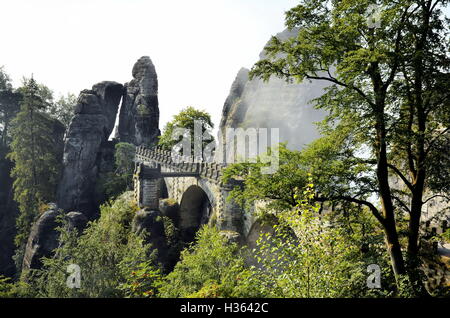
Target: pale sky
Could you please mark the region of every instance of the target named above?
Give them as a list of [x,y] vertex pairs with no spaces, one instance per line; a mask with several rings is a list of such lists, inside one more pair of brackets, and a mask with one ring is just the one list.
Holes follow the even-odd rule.
[[1,33],[0,66],[4,66],[17,87],[22,77],[34,74],[35,79],[52,89],[56,96],[70,92],[77,94],[83,89],[91,88],[93,84],[105,80],[113,80],[121,83],[130,82],[132,66],[139,57],[149,55],[155,65],[159,80],[160,128],[184,107],[189,106],[207,110],[212,116],[217,128],[220,119],[222,107],[236,74],[241,67],[250,68],[258,59],[259,54],[270,37],[284,29],[284,12],[297,4],[298,0],[0,0],[0,27]]
[[0,20],[1,40],[0,61],[14,81],[15,86],[20,85],[21,78],[33,74],[37,81],[46,85],[54,91],[56,96],[70,92],[77,94],[83,89],[87,89],[97,82],[110,79],[124,84],[132,79],[131,71],[134,63],[140,56],[149,55],[155,65],[159,80],[160,128],[183,108],[190,105],[207,111],[212,115],[215,126],[219,123],[223,104],[238,70],[242,67],[250,68],[258,59],[258,55],[270,37],[284,29],[284,12],[297,4],[297,0],[102,0],[0,0]]

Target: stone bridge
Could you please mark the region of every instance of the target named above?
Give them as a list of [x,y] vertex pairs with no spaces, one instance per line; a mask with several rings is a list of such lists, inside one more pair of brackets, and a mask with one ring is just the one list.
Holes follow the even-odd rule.
[[224,166],[216,163],[194,162],[193,158],[176,155],[159,147],[148,148],[141,146],[136,149],[135,159],[136,165],[134,177],[134,185],[135,199],[141,209],[159,210],[160,200],[168,198],[176,200],[179,205],[178,225],[186,241],[191,241],[194,237],[195,233],[203,223],[217,226],[220,230],[237,232],[242,235],[245,231],[245,216],[241,208],[230,200],[227,200],[231,188],[239,183],[235,180],[229,184],[223,184],[221,179]]

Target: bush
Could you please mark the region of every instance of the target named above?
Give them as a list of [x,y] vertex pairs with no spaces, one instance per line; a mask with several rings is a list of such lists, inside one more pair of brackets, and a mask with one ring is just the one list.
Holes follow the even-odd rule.
[[167,275],[160,290],[160,297],[232,297],[234,288],[238,285],[238,275],[244,270],[244,262],[242,258],[239,254],[239,247],[234,243],[229,243],[225,237],[221,235],[217,229],[212,227],[204,226],[197,234],[196,239],[197,243],[193,245],[181,252],[181,260],[175,267],[174,271]]
[[[315,194],[310,184],[303,193],[305,199],[299,200],[297,208],[276,214],[278,221],[274,228],[274,234],[266,233],[261,235],[257,243],[257,247],[253,252],[258,262],[258,266],[251,268],[242,285],[251,286],[255,294],[261,297],[304,298],[341,297],[364,297],[389,296],[386,288],[392,277],[389,271],[388,259],[382,259],[382,236],[376,237],[376,229],[366,220],[362,220],[365,211],[356,211],[358,215],[339,216],[335,214],[320,215],[318,205],[309,203],[309,197]],[[368,264],[378,264],[384,271],[382,275],[383,279],[384,289],[369,289],[366,284],[367,276],[367,268]],[[362,233],[351,219],[357,217],[364,224],[366,233]],[[362,247],[369,242],[367,246],[361,251]],[[353,228],[348,227],[353,223]]]
[[34,297],[33,292],[29,285],[27,283],[19,281],[17,282],[11,282],[11,278],[0,275],[0,298],[5,298]]
[[[149,267],[149,246],[144,243],[144,238],[131,231],[131,222],[134,215],[133,204],[130,193],[126,193],[114,201],[101,207],[101,216],[97,221],[91,222],[79,238],[74,230],[69,230],[64,224],[59,228],[60,234],[60,246],[55,252],[55,258],[43,260],[44,266],[42,270],[32,271],[30,278],[38,292],[38,296],[45,297],[113,297],[136,296],[136,294],[127,290],[124,286],[130,283],[131,272],[142,270],[142,264],[147,262]],[[66,284],[67,275],[67,267],[71,264],[77,264],[81,270],[81,288],[68,288]]]

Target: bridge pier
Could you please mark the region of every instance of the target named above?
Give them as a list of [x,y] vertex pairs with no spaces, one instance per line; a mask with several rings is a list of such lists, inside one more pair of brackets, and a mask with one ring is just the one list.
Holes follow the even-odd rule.
[[134,181],[135,195],[135,199],[140,209],[148,208],[148,209],[157,211],[159,208],[159,201],[161,196],[159,183],[162,177],[161,172],[161,168],[159,164],[147,165],[141,164],[143,163],[138,163],[135,168]]

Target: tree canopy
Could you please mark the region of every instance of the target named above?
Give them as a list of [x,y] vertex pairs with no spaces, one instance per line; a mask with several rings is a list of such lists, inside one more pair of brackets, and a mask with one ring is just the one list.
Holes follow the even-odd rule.
[[[172,150],[173,147],[179,143],[184,136],[191,139],[191,155],[195,152],[194,145],[196,141],[202,145],[202,149],[205,149],[207,145],[211,144],[214,140],[213,136],[207,133],[208,129],[214,127],[210,114],[204,111],[196,109],[192,106],[185,108],[178,114],[173,117],[173,120],[166,124],[163,130],[163,132],[160,138],[159,144],[168,150]],[[202,124],[201,130],[198,135],[195,132],[195,123],[196,121]],[[187,137],[186,134],[178,134],[176,129],[186,129],[189,133]],[[207,138],[204,137],[208,134]],[[175,132],[175,138],[173,137]]]
[[[317,106],[328,111],[329,115],[321,127],[325,138],[322,144],[313,145],[327,164],[316,166],[317,185],[322,188],[317,200],[327,201],[350,202],[366,206],[384,228],[388,249],[396,275],[410,274],[417,266],[417,256],[419,252],[419,227],[423,204],[427,199],[427,189],[448,192],[449,179],[436,177],[440,169],[448,169],[450,162],[448,156],[442,153],[442,146],[448,145],[450,116],[450,97],[448,93],[450,81],[449,30],[441,9],[449,3],[445,0],[387,1],[365,1],[355,0],[333,1],[304,0],[286,13],[286,24],[289,28],[298,30],[297,35],[284,41],[274,37],[265,49],[268,58],[259,61],[253,68],[250,75],[268,80],[273,75],[290,81],[327,81],[330,85],[322,96],[315,100]],[[396,216],[406,214],[408,221],[407,263],[402,253]],[[379,11],[378,24],[371,23],[366,10],[374,3]],[[333,135],[338,137],[334,151],[328,154],[321,151],[324,146]],[[374,196],[379,197],[379,206],[367,199]],[[329,187],[324,186],[323,174],[328,176]],[[334,162],[338,170],[326,170]],[[400,180],[401,186],[393,185],[395,180]]]

